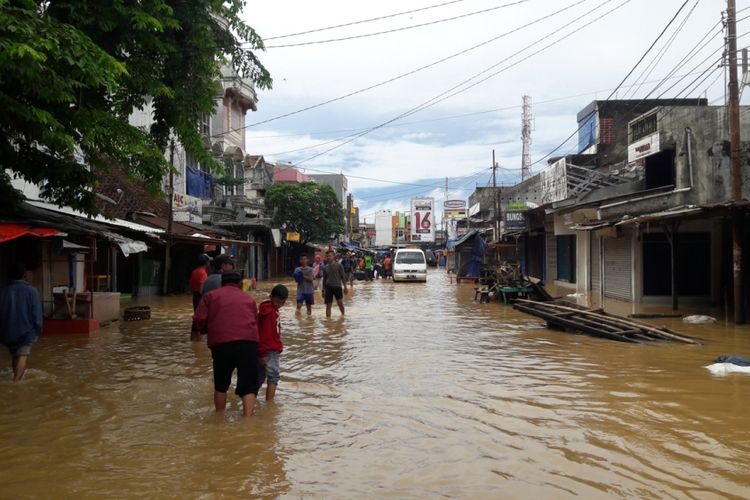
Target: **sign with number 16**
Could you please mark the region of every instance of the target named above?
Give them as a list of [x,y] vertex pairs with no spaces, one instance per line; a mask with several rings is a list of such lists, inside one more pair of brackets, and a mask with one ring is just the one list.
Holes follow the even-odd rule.
[[411,242],[435,242],[434,210],[434,198],[415,198],[411,200],[412,215],[411,236]]

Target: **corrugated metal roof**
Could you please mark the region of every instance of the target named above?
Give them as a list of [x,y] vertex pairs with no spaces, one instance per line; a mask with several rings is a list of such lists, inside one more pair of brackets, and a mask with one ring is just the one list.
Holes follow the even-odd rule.
[[70,207],[62,207],[46,202],[32,200],[28,200],[27,203],[35,207],[47,210],[74,216],[87,220],[112,226],[122,227],[139,232],[155,234],[163,234],[165,231],[155,228],[120,219],[107,219],[100,215],[91,217]]

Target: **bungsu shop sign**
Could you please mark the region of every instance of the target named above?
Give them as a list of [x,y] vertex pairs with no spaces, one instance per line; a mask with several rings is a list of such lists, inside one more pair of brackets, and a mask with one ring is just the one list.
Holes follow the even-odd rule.
[[522,230],[526,229],[526,221],[524,212],[518,211],[506,211],[505,214],[505,230]]
[[444,201],[444,208],[449,209],[465,209],[466,207],[466,201],[464,200],[448,200]]

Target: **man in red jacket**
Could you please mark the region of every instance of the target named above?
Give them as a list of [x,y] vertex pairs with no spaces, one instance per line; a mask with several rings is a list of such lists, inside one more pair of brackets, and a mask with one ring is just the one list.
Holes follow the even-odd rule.
[[195,314],[195,320],[200,332],[207,333],[207,345],[212,351],[214,382],[214,400],[216,411],[224,411],[233,372],[237,369],[237,384],[235,392],[243,401],[243,416],[252,416],[258,390],[258,315],[257,304],[251,295],[242,291],[240,286],[241,276],[238,271],[230,271],[222,274],[222,287],[212,291],[203,296]]
[[267,379],[266,396],[266,401],[273,401],[280,376],[280,369],[279,358],[283,348],[281,337],[280,319],[278,311],[285,303],[289,292],[285,286],[279,284],[272,289],[270,299],[260,303],[259,310],[258,328],[259,334],[259,354],[261,367],[259,369],[259,389],[265,379]]

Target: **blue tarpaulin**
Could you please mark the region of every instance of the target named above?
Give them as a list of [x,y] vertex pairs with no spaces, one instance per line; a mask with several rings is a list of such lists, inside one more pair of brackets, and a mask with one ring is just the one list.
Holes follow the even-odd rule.
[[187,193],[188,195],[204,199],[208,199],[212,197],[213,187],[213,180],[211,175],[194,168],[187,166],[186,169],[186,179]]
[[592,113],[579,123],[579,129],[578,133],[579,137],[579,141],[578,152],[580,153],[590,146],[596,143],[597,135],[597,117],[596,113]]
[[481,235],[477,235],[472,248],[471,259],[467,272],[467,276],[479,276],[483,265],[483,259],[487,245]]
[[451,249],[462,244],[478,232],[474,231],[476,230],[471,230],[460,238],[456,239],[448,240],[446,243],[446,249]]

